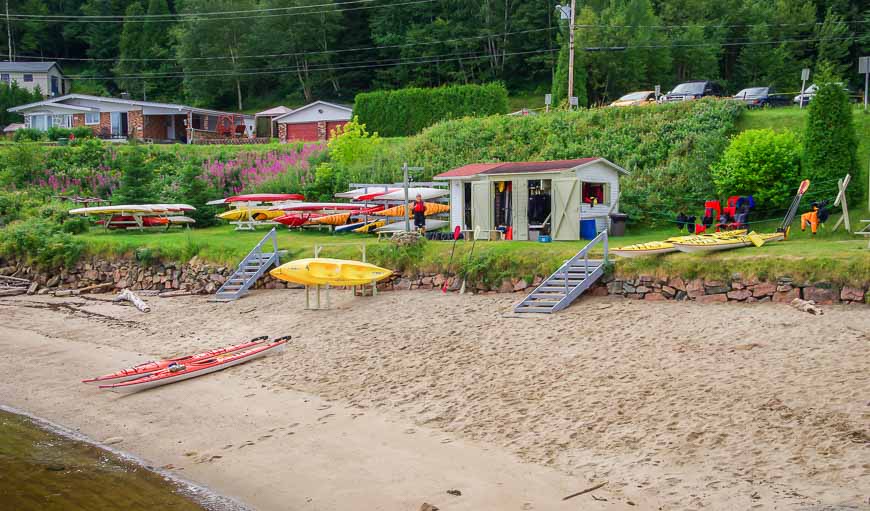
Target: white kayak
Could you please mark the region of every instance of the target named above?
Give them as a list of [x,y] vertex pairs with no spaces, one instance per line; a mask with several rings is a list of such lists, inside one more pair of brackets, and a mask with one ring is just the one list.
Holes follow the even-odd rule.
[[[400,232],[406,230],[406,223],[402,221],[391,223],[376,229],[375,232]],[[426,219],[425,228],[428,231],[433,231],[447,226],[449,222],[445,220]],[[410,229],[415,230],[413,219],[409,219]]]
[[[410,187],[407,196],[409,201],[414,201],[417,195],[421,195],[423,200],[427,200],[445,196],[449,194],[449,191],[445,188]],[[395,191],[375,197],[371,200],[382,201],[386,200],[395,201],[399,200],[404,201],[405,197],[404,189],[400,189]]]

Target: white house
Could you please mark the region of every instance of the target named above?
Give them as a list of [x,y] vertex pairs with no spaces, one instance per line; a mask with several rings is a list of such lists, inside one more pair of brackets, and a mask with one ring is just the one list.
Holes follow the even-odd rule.
[[581,220],[595,220],[596,231],[607,229],[610,214],[618,212],[619,190],[619,177],[628,173],[625,169],[603,158],[591,157],[578,159],[533,162],[482,163],[466,165],[437,175],[434,179],[450,181],[451,228],[474,229],[490,230],[500,228],[511,228],[514,240],[536,240],[541,233],[549,233],[554,240],[579,240]]
[[279,139],[284,142],[296,140],[309,141],[327,140],[335,129],[342,126],[352,119],[352,108],[342,105],[321,101],[316,101],[273,119],[277,125]]
[[70,80],[64,77],[62,70],[56,62],[17,62],[2,61],[0,65],[0,81],[10,84],[15,81],[18,86],[31,92],[38,87],[44,97],[54,97],[66,94],[70,89]]

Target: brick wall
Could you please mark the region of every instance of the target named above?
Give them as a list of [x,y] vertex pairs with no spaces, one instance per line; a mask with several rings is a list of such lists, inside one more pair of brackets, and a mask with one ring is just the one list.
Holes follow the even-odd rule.
[[73,114],[72,117],[72,127],[77,127],[84,126],[85,124],[85,114]]
[[111,136],[111,114],[108,112],[101,112],[99,125],[94,127],[97,129],[97,134],[101,136]]
[[328,121],[326,125],[326,139],[333,137],[333,133],[337,128],[341,128],[348,123],[346,121]]
[[287,129],[286,131],[287,125],[285,124],[278,124],[278,139],[283,142],[287,142]]
[[171,122],[170,116],[164,115],[150,115],[144,117],[144,122],[143,137],[147,139],[164,140],[168,138],[167,131],[168,127]]
[[142,139],[144,135],[144,117],[141,110],[131,110],[127,112],[128,135],[132,138]]

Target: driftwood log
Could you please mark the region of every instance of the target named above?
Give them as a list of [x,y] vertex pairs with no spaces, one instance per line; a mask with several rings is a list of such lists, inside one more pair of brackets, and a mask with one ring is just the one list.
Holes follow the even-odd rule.
[[150,312],[150,306],[143,300],[130,290],[125,288],[115,299],[114,301],[128,301],[133,304],[136,308],[142,312],[146,313]]
[[796,298],[791,302],[791,306],[801,311],[816,315],[823,315],[823,310],[816,305],[814,301],[810,300],[809,301],[800,299],[801,298]]
[[27,287],[12,287],[10,288],[0,288],[0,297],[9,296],[14,296],[27,293]]

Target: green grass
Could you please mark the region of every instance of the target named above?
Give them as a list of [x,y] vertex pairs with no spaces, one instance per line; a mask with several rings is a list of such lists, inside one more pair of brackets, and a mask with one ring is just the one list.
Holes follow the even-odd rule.
[[[544,243],[532,242],[478,242],[471,257],[471,242],[459,241],[452,265],[448,268],[452,242],[427,242],[420,247],[400,248],[389,242],[378,242],[371,236],[310,231],[288,231],[281,229],[278,236],[279,249],[287,251],[287,260],[313,256],[315,245],[324,245],[321,257],[361,259],[361,246],[366,245],[367,261],[407,273],[465,273],[472,282],[481,281],[496,288],[504,278],[524,278],[530,281],[536,275],[547,275],[584,246],[586,241]],[[865,249],[867,242],[847,234],[821,231],[815,239],[795,227],[789,241],[707,255],[671,254],[665,256],[617,260],[616,273],[623,276],[650,275],[691,278],[728,279],[734,274],[765,279],[787,276],[806,282],[829,281],[841,284],[865,284],[870,282],[870,250]],[[121,257],[136,258],[143,262],[157,260],[185,262],[196,256],[203,261],[226,266],[235,266],[267,231],[236,232],[229,225],[205,229],[162,232],[110,232],[94,230],[80,237],[86,241],[89,254],[113,258]],[[663,239],[678,234],[674,229],[635,230],[624,237],[609,239],[611,247]],[[594,250],[593,255],[600,256],[602,250]]]
[[[796,107],[748,110],[741,115],[736,124],[738,132],[750,129],[762,129],[766,128],[778,131],[789,129],[802,134],[806,125],[807,108],[802,110]],[[870,113],[865,113],[862,106],[856,106],[852,113],[859,144],[858,151],[859,175],[853,177],[853,182],[858,182],[860,187],[865,191],[865,198],[864,211],[867,211],[868,174],[870,163]]]

